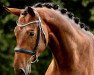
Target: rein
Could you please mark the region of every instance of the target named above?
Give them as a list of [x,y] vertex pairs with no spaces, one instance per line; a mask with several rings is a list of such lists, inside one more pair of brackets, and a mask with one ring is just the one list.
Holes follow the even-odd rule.
[[40,38],[40,36],[42,36],[45,44],[46,46],[46,39],[45,34],[41,25],[42,24],[41,21],[39,14],[38,13],[39,18],[38,16],[38,20],[29,22],[30,23],[25,24],[21,24],[17,22],[17,25],[21,27],[24,27],[34,23],[38,23],[37,37],[36,41],[37,41],[33,49],[31,50],[26,49],[22,48],[15,47],[17,48],[13,49],[16,51],[14,52],[25,53],[31,55],[32,55],[29,61],[34,57],[35,57],[35,60],[30,62],[33,63],[38,62],[38,56],[36,54],[37,49],[39,44]]

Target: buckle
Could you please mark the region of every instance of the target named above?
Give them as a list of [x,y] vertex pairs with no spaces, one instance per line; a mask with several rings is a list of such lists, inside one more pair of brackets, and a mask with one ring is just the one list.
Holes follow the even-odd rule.
[[38,62],[39,60],[37,55],[32,55],[28,61],[27,62],[28,64],[32,64]]

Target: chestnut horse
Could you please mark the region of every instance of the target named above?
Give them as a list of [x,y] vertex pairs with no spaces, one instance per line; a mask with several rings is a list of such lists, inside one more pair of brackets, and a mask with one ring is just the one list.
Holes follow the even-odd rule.
[[73,14],[69,12],[68,13],[66,9],[59,9],[57,5],[46,3],[42,4],[38,4],[33,6],[32,7],[28,6],[24,9],[11,8],[7,8],[7,12],[8,11],[20,17],[18,18],[17,22],[17,26],[15,28],[15,33],[17,44],[15,48],[14,67],[16,74],[17,75],[27,75],[31,72],[31,68],[32,64],[33,63],[38,61],[38,57],[45,49],[47,45],[49,45],[52,51],[53,57],[52,61],[47,70],[45,74],[46,75],[94,75],[94,38],[93,34],[89,32],[87,27],[84,23],[80,22],[78,18],[75,18]]

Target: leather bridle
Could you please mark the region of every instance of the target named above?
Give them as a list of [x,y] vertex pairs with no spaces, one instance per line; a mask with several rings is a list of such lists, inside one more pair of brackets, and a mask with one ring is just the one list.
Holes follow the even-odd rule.
[[46,38],[45,34],[41,25],[42,24],[39,14],[38,15],[38,20],[29,22],[30,23],[24,24],[19,24],[19,22],[17,22],[17,26],[19,26],[24,27],[34,23],[38,23],[37,37],[35,46],[34,47],[32,50],[29,50],[24,48],[20,48],[16,47],[14,50],[16,51],[14,52],[24,53],[32,55],[32,57],[30,58],[35,57],[35,60],[30,62],[32,63],[36,63],[34,62],[38,61],[38,56],[36,54],[37,49],[39,44],[40,38],[41,35],[43,39],[46,46]]

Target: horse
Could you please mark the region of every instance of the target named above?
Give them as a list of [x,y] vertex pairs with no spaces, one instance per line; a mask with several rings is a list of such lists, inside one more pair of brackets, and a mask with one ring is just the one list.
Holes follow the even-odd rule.
[[45,74],[46,75],[94,75],[94,35],[90,32],[88,27],[83,23],[81,22],[79,18],[75,17],[74,16],[72,13],[67,11],[67,9],[57,7],[59,6],[51,3],[42,3],[44,4],[39,3],[32,6],[28,6],[24,8],[26,9],[11,8],[7,8],[7,11],[18,16],[17,25],[14,30],[16,38],[16,42],[17,42],[16,46],[14,50],[15,51],[14,62],[14,68],[16,75],[29,75],[27,74],[31,73],[31,69],[32,63],[34,63],[38,61],[38,58],[43,51],[44,51],[48,44],[51,49],[51,50],[53,57],[51,62]]

